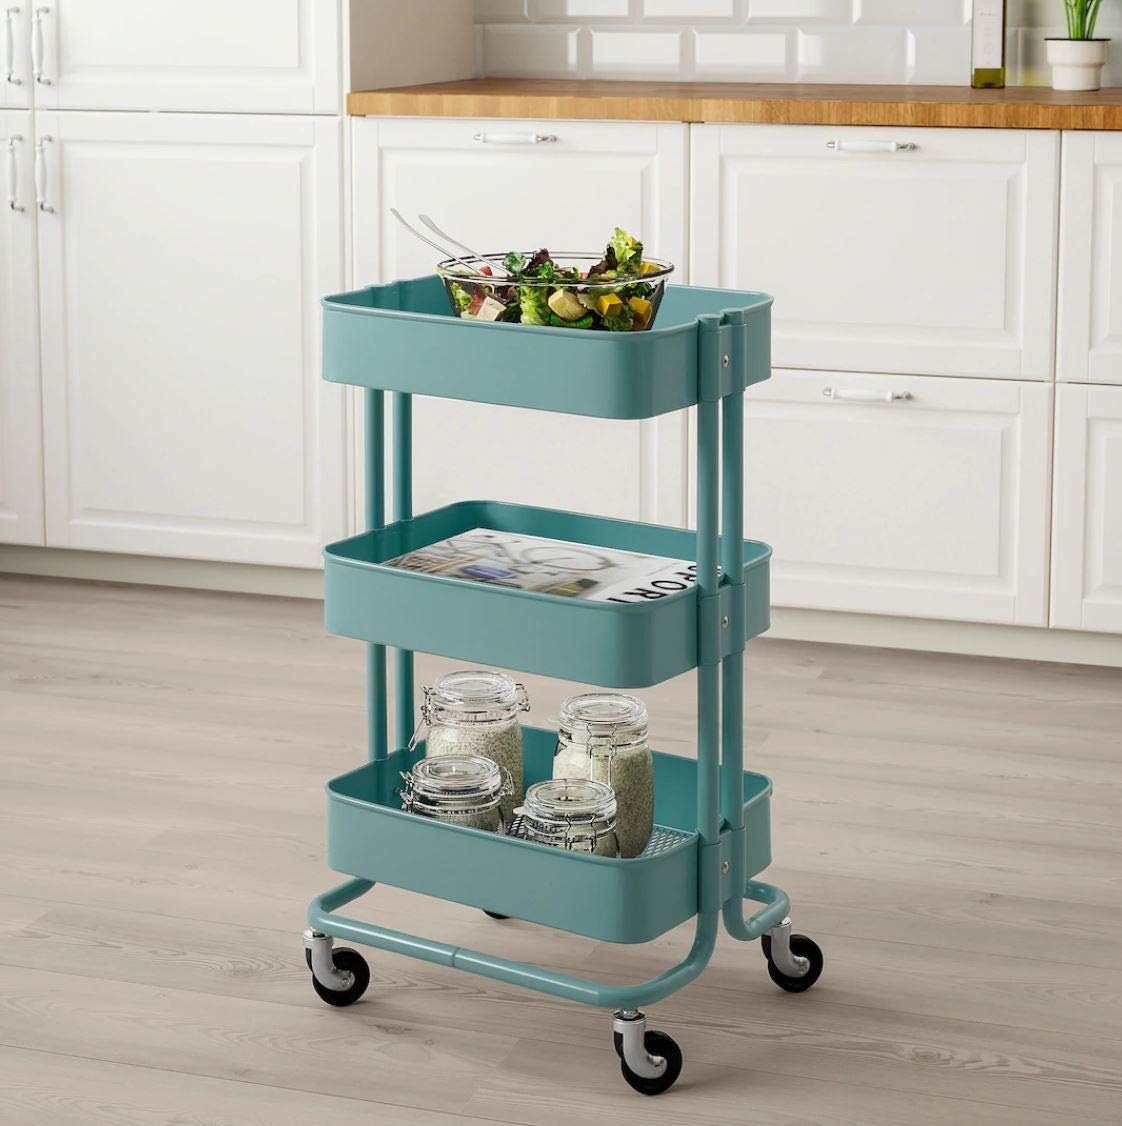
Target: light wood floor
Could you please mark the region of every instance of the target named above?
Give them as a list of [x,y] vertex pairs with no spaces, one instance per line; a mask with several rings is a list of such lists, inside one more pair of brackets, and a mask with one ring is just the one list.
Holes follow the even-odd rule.
[[[712,1124],[1083,1124],[1122,1123],[1122,672],[759,640],[749,648],[750,761],[775,778],[773,880],[791,891],[796,925],[824,946],[827,970],[807,995],[783,995],[769,981],[759,949],[723,937],[708,973],[652,1012],[685,1049],[686,1067],[675,1090],[654,1101],[629,1092],[618,1075],[605,1014],[372,950],[373,985],[361,1004],[333,1011],[312,995],[299,938],[307,899],[337,881],[323,864],[323,780],[363,759],[362,646],[323,635],[318,603],[0,576],[0,1122],[7,1126],[202,1124],[437,1126],[490,1122],[559,1126],[597,1122],[708,1126]],[[639,980],[681,957],[690,939],[686,928],[640,949],[603,945],[381,888],[355,909],[396,927],[606,977]],[[692,724],[692,679],[646,692],[659,745],[687,754]],[[554,714],[565,686],[530,681],[539,722]]]

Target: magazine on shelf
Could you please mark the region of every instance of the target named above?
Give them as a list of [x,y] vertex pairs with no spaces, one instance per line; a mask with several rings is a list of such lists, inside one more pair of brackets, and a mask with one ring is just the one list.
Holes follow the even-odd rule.
[[622,603],[642,603],[667,597],[692,588],[696,581],[696,564],[692,561],[678,560],[522,534],[476,528],[386,561],[386,566],[480,583],[571,598]]

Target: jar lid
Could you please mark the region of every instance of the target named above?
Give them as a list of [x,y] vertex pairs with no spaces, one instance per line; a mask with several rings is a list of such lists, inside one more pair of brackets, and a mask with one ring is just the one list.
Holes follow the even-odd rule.
[[559,715],[559,732],[573,743],[604,744],[610,747],[619,747],[645,740],[648,730],[648,715],[646,707],[639,698],[626,694],[595,692],[570,697],[563,702]]
[[426,691],[426,702],[432,707],[464,714],[493,712],[497,709],[520,708],[527,706],[524,688],[505,673],[488,670],[458,670],[438,677],[431,688]]
[[499,765],[493,760],[483,756],[444,755],[419,760],[408,775],[414,796],[436,798],[494,794],[502,788],[503,781]]
[[612,786],[603,783],[586,779],[559,778],[540,782],[527,788],[521,813],[524,818],[542,827],[562,829],[575,824],[592,824],[598,822],[614,822],[617,814],[617,802]]

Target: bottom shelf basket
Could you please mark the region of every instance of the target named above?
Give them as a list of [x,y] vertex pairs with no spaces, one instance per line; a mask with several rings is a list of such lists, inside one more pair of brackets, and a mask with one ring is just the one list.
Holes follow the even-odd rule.
[[[606,941],[629,943],[648,942],[697,913],[699,838],[695,828],[697,761],[655,751],[655,832],[644,854],[629,860],[598,857],[446,823],[403,812],[397,793],[401,776],[425,751],[421,743],[412,754],[397,749],[383,761],[370,763],[328,782],[328,863],[336,871]],[[769,779],[762,775],[744,772],[746,878],[754,876],[770,864]],[[524,728],[525,785],[550,777],[556,736],[546,729]],[[732,835],[722,832],[722,849],[731,847]]]

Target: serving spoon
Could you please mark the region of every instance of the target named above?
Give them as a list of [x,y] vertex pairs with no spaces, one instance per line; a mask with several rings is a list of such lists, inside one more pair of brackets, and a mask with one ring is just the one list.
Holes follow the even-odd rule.
[[449,235],[435,224],[432,218],[422,213],[419,217],[420,222],[439,238],[466,252],[479,262],[484,263],[497,273],[501,271],[501,277],[508,280],[514,276],[511,272],[497,262],[490,259],[476,251],[472,248]]
[[441,246],[423,234],[409,223],[396,208],[390,207],[389,211],[398,222],[415,237],[445,257],[463,266],[472,275],[478,274],[478,270],[472,265],[472,259],[467,259],[450,251],[445,247]]

